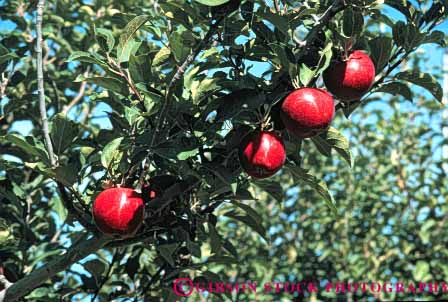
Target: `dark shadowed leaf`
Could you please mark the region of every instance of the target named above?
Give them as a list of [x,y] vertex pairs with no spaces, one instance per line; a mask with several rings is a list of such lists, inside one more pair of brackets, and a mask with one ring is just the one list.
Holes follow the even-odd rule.
[[243,90],[236,91],[214,101],[218,103],[217,116],[217,121],[221,121],[232,118],[237,115],[241,112],[247,110],[252,110],[258,108],[267,100],[264,94],[254,90],[250,89],[241,89]]
[[175,267],[173,256],[174,251],[177,249],[178,244],[177,243],[173,243],[171,244],[166,244],[158,246],[157,248],[160,253],[165,260],[173,267]]
[[344,10],[343,15],[342,23],[343,25],[343,34],[347,37],[353,37],[357,35],[362,32],[364,24],[364,19],[362,14],[360,11],[352,9],[353,8],[348,8]]
[[106,265],[103,261],[96,259],[88,261],[84,264],[84,268],[90,273],[94,276],[98,283],[101,279],[102,274],[106,271]]
[[0,141],[7,142],[8,142],[18,147],[29,154],[38,157],[47,163],[49,163],[49,161],[47,153],[39,148],[36,147],[29,143],[24,137],[14,134],[9,134],[4,136],[0,136]]
[[353,167],[353,162],[352,155],[350,151],[349,141],[336,129],[331,126],[327,131],[323,133],[312,138],[312,140],[318,149],[323,155],[327,156],[331,156],[331,150],[334,149],[340,154],[350,167]]
[[375,65],[377,74],[382,71],[388,62],[392,49],[392,39],[388,37],[376,37],[369,41],[371,57]]
[[207,223],[209,231],[210,241],[210,243],[213,255],[214,254],[220,254],[221,246],[222,245],[220,236],[217,231],[215,227],[210,223]]
[[276,182],[268,180],[254,180],[256,181],[252,181],[252,183],[269,194],[275,199],[279,202],[282,202],[284,198],[284,193],[282,188],[280,184]]
[[267,241],[269,241],[268,239],[266,230],[262,224],[254,220],[251,216],[247,215],[241,215],[237,214],[234,210],[229,212],[223,214],[223,215],[241,222],[245,224],[254,230],[262,237]]
[[338,211],[333,197],[329,191],[327,185],[323,180],[319,180],[318,178],[307,171],[299,167],[287,165],[288,169],[296,179],[308,185],[316,191],[324,200],[329,208],[332,210],[333,214],[337,215]]
[[398,79],[409,82],[424,88],[428,90],[439,102],[442,102],[443,95],[443,91],[441,86],[438,82],[434,77],[427,73],[415,72],[411,71],[399,72],[395,77]]
[[262,217],[251,207],[250,206],[240,202],[236,201],[232,201],[232,205],[233,204],[241,209],[247,214],[253,218],[255,222],[260,223],[262,223]]
[[52,118],[51,131],[51,136],[53,143],[54,150],[57,155],[62,154],[72,143],[78,135],[78,127],[76,123],[70,120],[63,114],[57,114]]
[[408,100],[412,102],[413,94],[410,88],[406,84],[399,82],[392,82],[380,86],[379,88],[374,91],[377,92],[382,92],[389,93],[393,95],[399,95],[403,96],[403,97]]

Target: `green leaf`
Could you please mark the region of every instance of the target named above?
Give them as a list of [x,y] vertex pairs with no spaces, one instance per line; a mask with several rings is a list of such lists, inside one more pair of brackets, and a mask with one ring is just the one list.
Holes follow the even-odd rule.
[[108,67],[106,62],[99,60],[101,59],[96,58],[91,54],[87,52],[80,51],[76,51],[72,53],[71,53],[68,59],[67,58],[67,62],[78,61],[83,62],[96,64],[100,66],[104,69],[107,69]]
[[7,53],[9,54],[0,55],[0,64],[2,64],[11,60],[15,59],[19,59],[19,58],[16,54],[12,53]]
[[163,258],[173,267],[175,267],[175,263],[173,258],[172,256],[174,252],[177,248],[178,244],[176,243],[172,243],[170,244],[166,244],[158,246],[157,248]]
[[361,33],[363,29],[364,24],[364,20],[363,16],[361,12],[357,10],[353,10],[353,9],[349,7],[349,8],[345,9],[343,13],[342,21],[343,27],[343,33],[345,37],[353,37]]
[[419,28],[412,23],[405,24],[404,22],[400,21],[395,24],[392,30],[394,40],[397,45],[403,47],[407,51],[412,51],[416,47],[422,43],[424,39],[424,35],[420,32]]
[[307,171],[301,168],[296,166],[286,165],[286,168],[291,172],[295,179],[310,186],[312,188],[323,198],[329,208],[332,210],[333,214],[337,215],[338,213],[335,202],[332,195],[330,193],[326,184],[323,180],[319,180],[318,178]]
[[386,4],[396,9],[406,16],[407,19],[411,20],[415,12],[415,6],[414,8],[410,1],[404,0],[388,0],[383,2]]
[[316,73],[317,72],[313,70],[309,68],[308,68],[306,64],[301,64],[299,73],[300,81],[304,87],[308,86],[309,82],[313,79]]
[[273,57],[274,63],[281,65],[284,68],[289,68],[290,63],[291,63],[286,53],[285,49],[286,45],[285,44],[276,42],[277,43],[269,43],[269,47],[272,49],[273,53]]
[[52,208],[56,213],[61,221],[65,221],[65,220],[67,216],[67,210],[64,205],[61,198],[57,197],[53,197],[50,201],[50,204]]
[[130,126],[134,125],[134,124],[140,116],[141,114],[138,108],[134,107],[132,107],[124,106],[124,113],[125,117],[128,122]]
[[334,149],[340,154],[350,167],[353,167],[353,162],[352,155],[350,151],[349,141],[336,129],[331,126],[327,131],[323,133],[312,138],[312,140],[321,153],[326,156],[331,156],[331,150]]
[[236,116],[243,111],[256,109],[266,102],[266,96],[261,92],[255,90],[249,89],[244,89],[235,91],[214,101],[219,104],[217,111],[216,121],[221,121],[229,119]]
[[76,183],[78,175],[78,171],[74,165],[66,165],[64,166],[59,166],[51,170],[52,171],[52,175],[54,175],[54,178],[63,184],[65,185],[63,186],[69,187],[73,186],[74,183]]
[[180,160],[186,160],[197,155],[198,151],[198,148],[193,148],[195,149],[184,151],[183,151],[177,154],[177,159]]
[[393,39],[398,46],[400,46],[404,47],[406,39],[407,32],[406,28],[406,24],[402,21],[398,21],[393,27],[392,29]]
[[102,279],[102,275],[106,270],[106,265],[103,261],[96,259],[86,262],[83,266],[97,281],[97,283]]
[[107,90],[111,90],[119,94],[126,96],[129,94],[129,89],[127,85],[123,82],[115,78],[107,77],[101,77],[101,76],[85,78],[84,76],[80,75],[80,77],[79,75],[75,81],[75,82],[79,82],[86,81],[90,83],[95,84]]
[[219,79],[213,78],[205,78],[205,79],[199,82],[200,81],[194,81],[191,86],[191,94],[193,101],[194,104],[198,104],[201,99],[209,93],[214,91],[220,88],[220,86],[216,83],[220,80]]
[[279,183],[268,180],[258,180],[250,182],[255,185],[261,189],[265,191],[270,195],[276,200],[279,202],[282,202],[284,198],[284,193],[282,188],[280,184]]
[[129,59],[129,71],[131,75],[131,77],[135,83],[142,83],[146,82],[145,77],[150,70],[150,63],[147,55],[138,55],[140,56],[131,55]]
[[110,52],[112,51],[115,44],[115,39],[113,35],[112,31],[109,30],[104,28],[96,28],[94,29],[95,33],[95,36],[102,49],[109,53]]
[[212,251],[212,253],[216,254],[220,254],[221,248],[221,239],[215,227],[209,222],[207,224],[208,226],[210,238],[210,242]]
[[141,15],[136,17],[127,24],[122,35],[120,35],[119,43],[117,51],[117,57],[123,59],[127,56],[123,54],[123,53],[130,50],[128,44],[133,38],[138,29],[142,26],[149,20],[150,16],[146,15]]
[[207,281],[218,282],[222,282],[222,281],[221,277],[217,274],[210,271],[204,271],[203,273],[202,271],[202,275]]
[[169,57],[171,53],[170,49],[167,47],[162,47],[156,54],[152,62],[152,66],[155,67],[156,67],[164,63]]
[[121,51],[120,57],[118,58],[118,62],[120,63],[127,62],[130,60],[130,56],[135,54],[138,50],[142,44],[142,42],[138,41],[134,40],[136,39],[131,39],[125,46]]
[[435,43],[441,46],[441,47],[445,47],[446,46],[445,39],[445,34],[441,31],[433,31],[428,35],[424,37],[422,44],[425,43]]
[[173,53],[175,58],[177,62],[183,62],[188,55],[191,51],[191,49],[186,42],[185,35],[184,36],[185,31],[178,30],[178,31],[173,32],[169,37],[170,48]]
[[406,99],[412,101],[413,97],[413,94],[410,88],[406,84],[399,82],[390,82],[392,83],[388,83],[381,85],[377,90],[376,88],[375,92],[383,92],[388,93],[394,95],[400,95],[404,97]]
[[77,136],[79,131],[76,123],[66,118],[65,115],[60,113],[56,115],[52,118],[51,131],[51,136],[53,143],[54,150],[57,155],[61,154],[70,146]]
[[214,255],[212,256],[211,256],[207,259],[206,264],[212,264],[210,263],[221,264],[237,264],[239,263],[238,260],[232,257],[226,256],[218,256]]
[[415,84],[426,89],[440,102],[442,102],[443,94],[443,90],[441,86],[434,77],[433,78],[430,74],[410,71],[404,71],[406,72],[401,72],[395,75],[395,78]]
[[253,208],[248,205],[239,202],[235,200],[230,202],[241,209],[252,218],[255,222],[259,224],[262,223],[263,219],[262,218]]
[[231,0],[195,0],[195,1],[208,6],[218,6],[229,2]]
[[376,37],[370,40],[369,42],[371,57],[373,61],[376,68],[376,72],[377,74],[384,69],[389,60],[392,51],[393,43],[392,39],[388,37],[380,36],[381,37]]
[[239,215],[234,212],[236,211],[231,211],[229,212],[223,214],[223,215],[241,222],[245,224],[254,230],[262,237],[267,241],[269,241],[266,230],[262,224],[254,220],[251,216],[247,215]]
[[320,63],[315,73],[315,75],[318,74],[327,69],[331,62],[332,56],[333,56],[333,52],[332,50],[333,44],[332,42],[328,42],[326,46],[323,50],[320,51]]
[[237,259],[239,258],[238,253],[238,252],[235,247],[231,242],[230,240],[226,239],[225,238],[223,245],[223,246],[231,255]]
[[18,147],[27,153],[31,155],[35,156],[39,158],[48,164],[49,163],[49,159],[47,153],[39,148],[30,144],[28,141],[26,141],[24,137],[14,134],[8,134],[4,136],[0,136],[0,141],[7,142],[8,142]]
[[186,246],[188,250],[189,250],[192,255],[198,258],[201,258],[201,250],[199,244],[195,243],[188,239],[186,243]]
[[121,152],[119,150],[120,145],[123,139],[123,137],[118,137],[107,144],[104,148],[101,155],[101,162],[103,166],[107,169],[115,159],[116,161],[120,155]]
[[418,280],[419,282],[423,282],[429,279],[430,275],[430,268],[429,263],[428,263],[424,261],[418,261],[413,272],[413,274],[414,280]]

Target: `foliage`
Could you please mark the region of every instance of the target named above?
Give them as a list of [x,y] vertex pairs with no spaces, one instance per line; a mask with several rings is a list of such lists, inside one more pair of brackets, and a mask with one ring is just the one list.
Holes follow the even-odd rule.
[[[15,29],[0,32],[0,71],[3,76],[0,127],[0,227],[0,261],[6,277],[13,283],[87,238],[86,234],[98,236],[90,215],[91,203],[103,187],[114,183],[137,188],[143,183],[160,182],[164,193],[148,204],[145,225],[134,238],[115,239],[85,260],[56,275],[28,295],[26,301],[68,301],[86,297],[103,301],[170,301],[172,280],[184,274],[192,277],[270,281],[277,278],[358,280],[400,279],[441,280],[448,277],[444,247],[447,185],[441,161],[432,156],[441,134],[430,125],[412,123],[417,119],[430,122],[438,113],[443,92],[432,70],[422,68],[416,50],[428,43],[444,46],[445,37],[436,27],[446,18],[447,2],[359,1],[273,1],[178,0],[160,1],[55,1],[47,4],[43,21],[46,106],[50,115],[51,136],[59,164],[52,168],[44,143],[36,95],[36,76],[34,28],[36,1],[7,0],[0,2],[3,19],[13,22]],[[350,104],[339,103],[335,124],[324,134],[302,142],[288,136],[275,116],[276,106],[294,86],[321,86],[320,74],[349,47],[367,50],[376,64],[378,77],[369,96]],[[281,131],[289,152],[286,168],[269,180],[255,181],[242,173],[235,151],[244,129],[258,127],[259,116],[271,111],[274,129]],[[404,99],[418,99],[409,113],[399,109]],[[397,70],[403,60],[412,60],[412,68]],[[383,98],[378,110],[367,105]],[[427,94],[415,93],[414,86],[427,90]],[[387,13],[393,10],[395,19]]]

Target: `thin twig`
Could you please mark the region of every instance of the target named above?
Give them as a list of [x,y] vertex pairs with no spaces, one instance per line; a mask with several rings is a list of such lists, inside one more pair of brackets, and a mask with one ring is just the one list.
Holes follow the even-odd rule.
[[[71,197],[68,195],[63,184],[57,181],[57,185],[60,192],[61,198],[63,202],[65,207],[69,213],[69,214],[73,215],[76,220],[86,229],[94,233],[95,234],[98,232],[96,227],[91,223],[91,218],[89,214],[87,214],[88,212],[81,211],[76,208]],[[73,189],[72,194],[74,191]]]
[[[70,110],[75,106],[77,105],[80,100],[84,97],[85,89],[86,91],[87,82],[85,81],[84,80],[81,84],[77,94],[67,106],[66,105],[62,112],[65,115],[67,115]],[[87,78],[90,70],[90,67],[87,67],[87,69],[85,73],[84,72],[84,77]]]
[[37,67],[37,79],[39,99],[39,105],[42,124],[42,128],[50,161],[52,167],[56,166],[56,159],[54,153],[52,144],[49,132],[48,120],[45,101],[44,81],[43,68],[42,45],[43,40],[42,35],[42,27],[43,13],[45,4],[45,0],[39,0],[37,6],[36,29],[37,37],[36,41]]
[[140,93],[135,85],[134,81],[133,81],[129,71],[128,69],[123,69],[120,65],[120,64],[115,61],[109,54],[106,54],[110,66],[116,68],[116,70],[113,69],[109,70],[121,77],[126,81],[134,95],[136,95],[140,102],[143,102],[144,100],[143,96]]
[[5,78],[5,72],[2,72],[0,82],[0,100],[2,100],[5,96],[6,98],[6,91],[7,87],[10,82],[12,77],[15,72],[16,64],[15,66],[14,61],[11,66],[11,70]]
[[94,302],[100,292],[102,288],[108,280],[112,271],[114,265],[118,259],[121,254],[120,251],[119,247],[115,252],[112,259],[107,272],[106,273],[105,277],[102,280],[100,284],[96,290],[91,300],[91,302]]
[[[415,51],[416,47],[413,48],[407,51],[402,47],[400,47],[396,52],[389,60],[389,62],[392,62],[398,59],[394,64],[390,65],[389,66],[385,72],[372,86],[372,90],[382,84],[383,84],[384,81],[403,61],[409,57],[409,55]],[[437,24],[440,18],[436,18],[428,28],[426,32],[428,35],[431,31]],[[419,24],[419,29],[420,27],[421,29],[424,24],[423,19],[422,19]],[[404,54],[403,54],[400,59],[399,57],[404,51]]]
[[59,229],[53,236],[50,240],[50,243],[56,243],[58,242],[61,235],[66,224],[67,224],[67,220],[66,219]]
[[346,7],[342,0],[334,0],[332,4],[328,8],[321,16],[316,22],[312,29],[308,33],[304,40],[304,44],[301,50],[298,55],[298,60],[300,60],[302,56],[306,53],[307,46],[312,44],[316,39],[318,34],[330,21],[337,13],[341,11]]
[[[157,271],[151,278],[151,279],[148,283],[142,290],[142,295],[145,296],[147,291],[151,288],[151,286],[155,284],[160,278],[160,276],[163,270],[165,270],[166,266],[166,264],[162,265],[161,265],[159,269]],[[135,299],[134,297],[134,302],[137,302],[138,300],[138,295],[136,295]]]

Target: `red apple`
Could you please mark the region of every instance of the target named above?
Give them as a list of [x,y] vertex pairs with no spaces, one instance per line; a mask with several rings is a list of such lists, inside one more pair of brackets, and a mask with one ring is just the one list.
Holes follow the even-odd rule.
[[373,62],[367,54],[361,51],[353,51],[349,56],[347,60],[334,62],[324,71],[323,76],[324,83],[329,91],[335,96],[342,101],[350,101],[359,100],[365,93],[369,91],[373,83],[375,76],[375,67]]
[[282,104],[280,115],[287,130],[299,138],[308,138],[314,136],[327,129],[331,123],[335,113],[334,101],[331,95],[324,90],[316,88],[300,88],[289,94],[285,99]]
[[144,217],[144,202],[140,195],[135,190],[128,188],[110,188],[101,192],[97,197],[93,205],[93,215],[96,225],[103,233],[111,235],[113,234],[125,236],[134,234],[140,226]]
[[247,134],[242,140],[239,147],[239,159],[244,171],[251,176],[255,178],[266,178],[273,175],[284,165],[286,158],[286,153],[284,144],[281,138],[273,132],[263,131],[257,131]]

